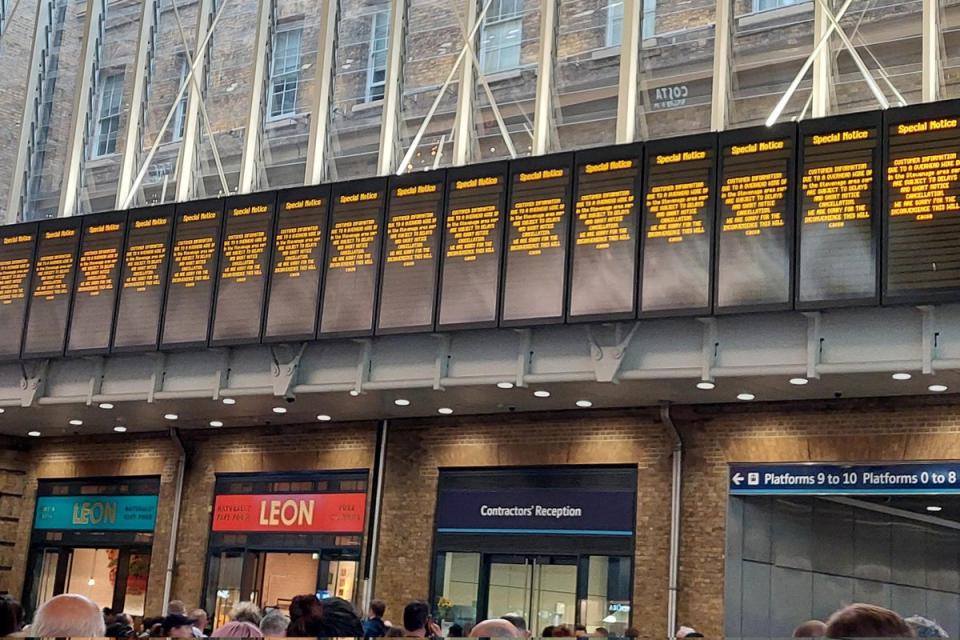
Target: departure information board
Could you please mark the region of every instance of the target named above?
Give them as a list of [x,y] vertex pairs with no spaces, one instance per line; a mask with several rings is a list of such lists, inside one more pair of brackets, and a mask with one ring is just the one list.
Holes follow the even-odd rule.
[[711,134],[648,143],[645,155],[646,173],[643,197],[642,246],[642,265],[640,283],[640,313],[645,316],[704,313],[710,311],[713,234],[715,207],[715,185],[716,137]]
[[885,187],[885,300],[907,302],[936,302],[960,293],[960,103],[955,101],[944,105],[918,105],[914,108],[890,110],[885,117],[887,144]]
[[875,169],[880,165],[880,116],[875,115],[832,119],[828,122],[813,120],[800,123],[799,189],[799,252],[798,259],[799,285],[797,295],[797,308],[813,308],[839,302],[876,301],[878,295],[877,262],[878,215],[880,191]]
[[325,276],[321,314],[321,335],[370,335],[374,327],[374,316],[378,282],[378,269],[383,230],[383,212],[386,193],[386,179],[375,179],[335,185],[331,198],[330,230],[327,243]]
[[510,184],[501,321],[503,325],[534,324],[561,321],[564,316],[566,280],[566,264],[571,193],[572,154],[559,154],[551,156],[525,159],[511,163]]
[[225,204],[223,236],[219,264],[211,346],[259,342],[273,235],[273,220],[276,193],[259,193],[228,198]]
[[38,232],[38,244],[34,265],[23,349],[23,358],[57,357],[64,352],[71,298],[74,285],[75,266],[80,237],[80,218],[67,218],[41,223]]
[[217,272],[218,254],[224,201],[218,199],[178,204],[167,282],[167,287],[161,343],[161,348],[185,348],[206,345],[210,328],[211,312]]
[[0,334],[0,360],[14,360],[20,357],[22,339],[32,272],[37,232],[36,224],[19,225],[0,227],[0,327],[4,327]]
[[94,353],[107,353],[109,349],[119,280],[127,214],[123,211],[98,215],[84,216],[77,271],[67,346],[67,354]]
[[119,288],[119,294],[113,340],[113,351],[153,350],[157,348],[165,287],[169,262],[169,248],[174,221],[174,205],[164,205],[133,210],[129,213]]
[[792,263],[793,251],[794,157],[796,124],[788,123],[783,125],[720,133],[719,168],[718,230],[716,284],[716,307],[718,311],[733,311],[786,309],[792,307]]
[[391,179],[386,215],[386,234],[383,253],[377,333],[392,333],[433,330],[440,243],[440,227],[443,210],[445,171],[420,173]]
[[505,162],[450,169],[447,174],[447,201],[443,229],[443,251],[438,320],[438,328],[490,327],[497,324],[500,295],[500,271],[502,255],[504,216],[507,187],[507,166]]
[[608,150],[587,151],[577,154],[574,172],[573,240],[571,244],[571,261],[568,317],[572,320],[614,319],[632,317],[635,311],[638,211],[641,189],[642,145],[630,145]]
[[270,281],[263,341],[294,340],[309,340],[316,336],[324,251],[324,237],[327,226],[327,212],[329,201],[329,186],[309,187],[283,192],[278,196],[274,243],[270,268]]

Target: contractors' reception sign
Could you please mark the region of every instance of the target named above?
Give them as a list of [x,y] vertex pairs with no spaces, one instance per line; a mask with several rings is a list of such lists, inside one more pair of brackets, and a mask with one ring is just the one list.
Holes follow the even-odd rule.
[[301,533],[363,533],[366,493],[327,493],[321,494],[217,495],[215,503],[212,528],[214,532]]
[[157,513],[157,495],[132,495],[130,496],[46,496],[38,498],[34,526],[38,530],[136,531],[154,531]]
[[960,464],[945,462],[879,465],[804,464],[750,465],[734,465],[730,466],[729,489],[731,495],[914,495],[960,493]]

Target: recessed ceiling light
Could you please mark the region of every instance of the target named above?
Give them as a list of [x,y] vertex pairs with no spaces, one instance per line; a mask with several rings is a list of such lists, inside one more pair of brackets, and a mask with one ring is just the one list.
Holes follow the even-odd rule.
[[118,425],[114,426],[113,430],[118,433],[124,433],[127,431],[127,427],[122,425]]
[[70,425],[77,426],[81,426],[83,425],[83,421],[79,419],[71,419],[69,422]]
[[105,402],[98,404],[99,408],[106,410],[110,410],[114,408],[114,404]]
[[223,426],[223,422],[218,420],[213,420],[209,422],[209,426],[214,427],[221,427]]
[[505,381],[501,381],[503,382],[498,382],[496,385],[498,388],[506,390],[513,389],[515,385],[511,382]]
[[927,512],[941,512],[942,510],[942,506],[931,505],[926,507]]
[[356,390],[357,389],[353,389],[349,391],[349,395],[353,397],[357,397],[360,395],[360,391]]
[[39,437],[41,436],[41,432],[37,431],[30,431],[26,434],[31,437]]
[[941,384],[932,384],[928,386],[928,390],[932,392],[943,392],[948,390],[948,386]]
[[393,401],[396,406],[405,407],[410,405],[410,401],[406,399],[402,398],[398,398]]
[[317,420],[320,421],[325,422],[333,420],[331,419],[333,418],[329,415],[325,414],[319,414],[321,415],[317,415]]
[[579,400],[575,403],[577,407],[584,408],[589,408],[593,406],[593,405],[592,401],[588,400]]
[[235,405],[236,403],[236,399],[228,397],[222,399],[222,403],[225,405]]
[[714,382],[705,380],[697,383],[695,388],[702,390],[713,390],[716,386]]
[[438,409],[438,413],[442,414],[443,415],[449,415],[453,413],[453,409],[451,408],[446,407],[442,407]]
[[168,413],[164,415],[164,419],[173,421],[178,419],[178,414],[172,413]]
[[796,377],[789,379],[789,383],[793,385],[800,386],[808,384],[809,380],[804,377]]
[[285,414],[288,410],[284,407],[277,406],[272,408],[273,413],[278,414]]
[[904,381],[912,379],[912,374],[905,372],[898,372],[891,375],[894,380],[900,381]]
[[755,395],[750,393],[741,393],[737,395],[737,399],[743,401],[750,401],[755,399]]
[[548,398],[552,395],[549,391],[545,390],[537,390],[532,394],[536,397],[541,398]]

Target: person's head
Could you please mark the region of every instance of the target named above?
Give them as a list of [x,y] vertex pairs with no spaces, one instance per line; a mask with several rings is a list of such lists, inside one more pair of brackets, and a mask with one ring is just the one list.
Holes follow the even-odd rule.
[[691,627],[687,626],[681,626],[677,631],[675,637],[678,639],[690,637],[703,637],[696,630]]
[[518,638],[523,636],[514,624],[504,619],[491,619],[480,622],[473,627],[469,633],[469,637],[474,638]]
[[595,637],[608,638],[610,634],[608,629],[601,627],[597,627],[592,635]]
[[528,633],[526,622],[522,615],[515,614],[506,614],[500,618],[514,625],[523,637],[529,637],[529,631]]
[[391,637],[401,637],[399,638],[405,637],[404,630],[398,627],[390,627],[386,633],[386,637],[390,638]]
[[207,612],[202,609],[195,609],[190,612],[190,617],[195,621],[194,626],[202,631],[207,625],[209,621]]
[[914,615],[905,619],[905,621],[913,631],[916,638],[949,638],[948,634],[939,624],[934,621],[918,615]]
[[180,600],[173,600],[168,603],[167,612],[168,615],[180,615],[185,616],[187,615],[186,606],[184,602]]
[[5,637],[20,631],[23,627],[24,611],[22,607],[16,599],[8,595],[2,595],[0,598],[0,637]]
[[351,603],[341,598],[331,597],[321,601],[322,610],[319,628],[315,629],[316,633],[310,634],[320,637],[364,637],[364,632],[359,616]]
[[274,610],[264,616],[260,625],[260,629],[264,637],[273,637],[278,638],[285,637],[290,623],[290,619],[278,610]]
[[624,633],[624,637],[629,638],[639,638],[640,634],[639,630],[633,627],[629,627]]
[[573,627],[569,625],[558,625],[553,628],[552,637],[575,637],[575,631]]
[[588,634],[585,626],[581,624],[574,625],[574,632],[576,637],[586,637]]
[[810,620],[799,625],[793,632],[792,637],[797,638],[822,638],[825,636],[826,628],[826,624],[819,620]]
[[289,607],[289,611],[291,622],[294,623],[302,619],[309,618],[314,618],[319,619],[322,613],[322,607],[319,600],[314,594],[296,596],[293,598]]
[[120,612],[113,615],[114,621],[117,624],[128,626],[133,626],[133,621],[132,617],[128,614]]
[[553,625],[549,625],[544,627],[541,633],[541,637],[553,637],[554,632],[556,627]]
[[856,603],[843,608],[835,612],[826,623],[825,636],[831,638],[878,638],[887,637],[906,638],[913,637],[913,633],[909,626],[897,613],[875,605]]
[[449,628],[447,632],[446,637],[453,637],[457,638],[464,637],[464,633],[463,628],[459,623],[453,623]]
[[383,618],[386,610],[386,604],[383,600],[375,599],[370,602],[369,611],[369,618]]
[[426,629],[427,622],[429,617],[429,605],[423,601],[413,601],[406,605],[403,614],[403,627],[408,632],[414,632]]
[[161,625],[164,636],[175,638],[193,638],[193,626],[195,621],[182,614],[170,614],[162,620]]
[[210,638],[262,638],[263,635],[258,626],[246,621],[240,621],[234,620],[222,626],[211,634]]
[[232,609],[229,615],[230,621],[241,622],[247,622],[255,626],[259,625],[262,619],[262,614],[260,609],[254,602],[240,602]]
[[34,637],[102,637],[105,633],[105,624],[102,611],[91,599],[75,594],[62,594],[49,600],[40,606],[35,615],[30,634]]

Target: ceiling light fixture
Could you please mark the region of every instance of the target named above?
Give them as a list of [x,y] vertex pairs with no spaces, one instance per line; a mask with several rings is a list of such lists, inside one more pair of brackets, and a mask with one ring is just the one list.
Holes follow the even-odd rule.
[[31,437],[39,437],[41,436],[41,432],[39,431],[30,431],[26,434]]
[[409,406],[411,404],[409,400],[402,398],[398,398],[393,401],[396,406],[403,407]]
[[592,401],[583,399],[579,400],[575,403],[577,407],[584,408],[589,408],[593,406],[593,405]]
[[221,427],[223,426],[223,422],[218,420],[213,420],[209,422],[209,426],[214,427]]
[[532,394],[536,397],[541,398],[548,398],[552,395],[549,391],[545,390],[537,390]]
[[450,415],[453,413],[453,409],[451,408],[446,407],[442,407],[438,409],[438,413],[442,414],[443,415]]
[[228,397],[222,399],[222,403],[225,405],[235,405],[236,403],[236,399]]
[[317,415],[317,420],[323,422],[328,422],[332,420],[332,416],[325,414],[319,414],[321,415]]
[[357,397],[360,395],[360,391],[355,389],[353,389],[349,391],[349,395],[353,397]]
[[284,407],[277,406],[272,408],[273,413],[282,415],[286,413],[287,411],[288,410]]
[[114,426],[113,430],[118,433],[123,433],[127,432],[127,427],[122,425],[118,425]]
[[696,388],[700,390],[711,390],[715,389],[715,383],[711,381],[704,380],[697,383]]
[[809,380],[804,377],[795,377],[788,380],[791,385],[801,386],[808,384]]
[[737,395],[737,399],[743,401],[750,401],[755,399],[755,395],[750,393],[741,393]]
[[163,416],[167,420],[173,421],[178,419],[178,414],[172,413],[168,413]]
[[113,409],[114,407],[115,406],[111,403],[105,402],[98,405],[100,409],[109,410]]
[[941,506],[934,505],[926,506],[926,510],[929,512],[934,512],[934,513],[943,511]]
[[83,425],[83,421],[79,419],[71,419],[70,421],[69,419],[69,424],[73,426],[81,426]]
[[928,390],[932,392],[943,392],[948,390],[948,386],[941,384],[932,384],[928,386]]
[[498,382],[496,385],[498,388],[506,390],[513,389],[515,385],[511,382],[505,381],[501,381],[503,382]]
[[0,408],[0,414],[3,414],[5,411],[5,409],[1,407]]
[[894,380],[900,381],[904,381],[912,379],[912,374],[905,372],[898,372],[891,375]]

